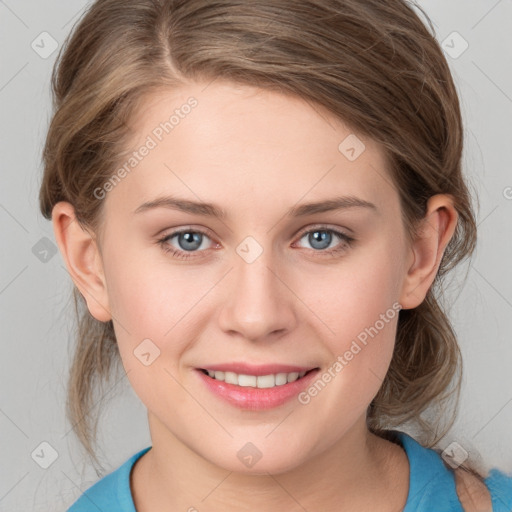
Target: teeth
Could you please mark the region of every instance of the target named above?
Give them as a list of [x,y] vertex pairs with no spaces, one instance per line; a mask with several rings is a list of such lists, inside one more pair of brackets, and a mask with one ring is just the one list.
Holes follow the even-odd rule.
[[233,372],[229,372],[206,370],[209,376],[217,380],[243,387],[271,388],[293,382],[303,377],[306,373],[306,371],[300,372],[280,373],[261,376],[246,375],[242,374],[237,374]]
[[299,377],[299,373],[295,372],[293,372],[288,374],[288,379],[287,377],[288,382],[292,382],[296,381]]
[[257,387],[257,378],[256,376],[244,375],[238,375],[238,385],[244,387]]
[[258,376],[257,379],[257,387],[260,388],[270,388],[275,387],[275,375],[268,375],[264,376]]
[[287,374],[285,373],[277,373],[275,377],[275,384],[278,385],[282,385],[287,383]]
[[225,372],[225,376],[224,380],[226,383],[238,385],[238,375],[233,372]]

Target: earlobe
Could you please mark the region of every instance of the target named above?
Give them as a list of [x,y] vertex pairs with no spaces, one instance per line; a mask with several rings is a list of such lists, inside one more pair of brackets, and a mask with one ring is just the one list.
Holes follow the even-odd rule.
[[412,247],[412,263],[409,267],[402,288],[402,295],[400,299],[403,309],[412,309],[420,305],[425,298],[436,276],[445,250],[455,231],[458,219],[458,214],[454,206],[452,196],[445,194],[438,194],[430,198],[427,204],[427,212],[419,228],[419,234]]
[[103,270],[102,259],[95,238],[76,221],[74,208],[70,203],[62,201],[56,204],[52,211],[52,220],[55,237],[69,273],[73,281],[85,299],[90,312],[97,320],[105,322],[111,319],[106,282]]

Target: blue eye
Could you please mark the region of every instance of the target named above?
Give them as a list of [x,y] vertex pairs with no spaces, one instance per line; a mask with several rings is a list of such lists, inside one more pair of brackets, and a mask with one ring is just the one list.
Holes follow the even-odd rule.
[[333,239],[333,235],[332,232],[326,231],[315,231],[307,233],[308,242],[312,245],[314,249],[324,249],[328,248],[331,243]]
[[[310,244],[314,251],[330,254],[339,252],[345,250],[350,246],[354,239],[346,234],[336,230],[324,227],[319,227],[305,232],[301,235],[300,240],[307,238],[308,243]],[[336,242],[336,239],[341,240],[341,244],[339,241],[334,247],[329,248],[332,242]]]
[[[195,253],[200,253],[207,249],[208,245],[207,241],[212,239],[204,232],[199,230],[187,229],[183,229],[167,235],[157,241],[164,251],[179,259],[186,259],[196,257]],[[304,232],[300,235],[299,240],[306,238],[312,249],[308,249],[324,256],[328,256],[343,252],[347,250],[355,240],[344,233],[336,230],[321,226]],[[170,242],[175,238],[177,246]],[[338,240],[332,248],[330,245]]]
[[[189,230],[184,230],[178,231],[166,236],[158,241],[166,253],[167,252],[173,253],[172,255],[182,259],[186,259],[193,256],[186,253],[193,252],[197,252],[200,248],[204,249],[203,244],[204,240],[209,238],[206,234],[200,231],[187,229]],[[170,241],[175,238],[176,238],[178,244],[178,248],[171,246]]]
[[204,234],[196,232],[182,232],[180,233],[176,234],[172,237],[177,237],[178,245],[180,245],[180,248],[186,251],[193,251],[199,249],[202,244]]

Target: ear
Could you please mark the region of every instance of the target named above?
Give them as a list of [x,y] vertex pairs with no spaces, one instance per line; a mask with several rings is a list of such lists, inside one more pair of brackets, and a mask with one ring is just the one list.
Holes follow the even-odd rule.
[[445,194],[438,194],[431,197],[427,203],[427,212],[418,229],[419,234],[412,247],[411,263],[403,283],[400,301],[404,309],[412,309],[420,305],[425,298],[437,274],[444,251],[455,231],[458,219],[458,214],[453,204],[452,196]]
[[69,273],[74,283],[84,297],[91,315],[99,321],[106,322],[112,318],[110,311],[105,277],[104,275],[101,254],[97,245],[95,237],[82,227],[76,219],[74,208],[69,202],[57,202],[52,211],[52,220],[55,237],[59,248],[67,267]]

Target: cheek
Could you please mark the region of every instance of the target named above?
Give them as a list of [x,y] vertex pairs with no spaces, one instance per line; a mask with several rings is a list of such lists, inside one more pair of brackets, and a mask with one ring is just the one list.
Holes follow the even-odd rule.
[[[203,300],[218,280],[215,275],[201,267],[194,268],[171,264],[165,260],[165,256],[155,257],[154,250],[152,256],[127,258],[108,268],[107,279],[110,303],[120,351],[126,369],[137,368],[140,362],[134,357],[134,352],[144,340],[151,340],[163,356],[155,360],[155,366],[172,367],[187,347],[191,340],[195,339],[195,333],[200,331],[211,314],[206,308],[209,301]],[[147,346],[151,349],[152,345],[146,341]],[[117,261],[114,256],[110,261]]]
[[[354,252],[334,266],[318,266],[313,272],[309,272],[307,279],[298,280],[297,295],[304,297],[304,301],[324,324],[323,330],[339,349],[343,349],[345,344],[372,326],[388,311],[388,317],[394,317],[398,306],[400,283],[402,278],[400,248],[393,247],[392,240],[382,239]],[[389,331],[387,322],[384,329],[379,321],[378,326],[384,331]]]
[[346,378],[353,381],[354,396],[364,396],[366,400],[371,400],[378,391],[387,372],[393,355],[396,337],[396,330],[401,306],[398,301],[400,296],[399,292],[402,275],[400,244],[392,246],[393,239],[391,237],[369,254],[365,266],[358,272],[354,271],[352,276],[352,299],[347,306],[347,318],[354,318],[350,335],[350,345],[344,347],[343,359],[347,361]]
[[378,391],[387,372],[393,353],[400,307],[398,293],[401,274],[400,246],[394,240],[383,238],[339,263],[336,269],[324,269],[308,279],[308,283],[315,283],[315,287],[305,285],[301,291],[313,305],[311,309],[323,320],[318,329],[325,334],[322,341],[329,350],[332,363],[325,378],[333,380],[333,393],[324,395],[328,407],[341,407],[339,402],[329,404],[331,400],[336,401],[342,396],[345,406],[342,414],[362,413]]
[[204,292],[206,285],[193,287],[175,270],[171,272],[170,267],[157,263],[150,264],[132,259],[111,269],[109,276],[109,295],[112,295],[112,313],[115,318],[114,325],[122,363],[133,390],[144,404],[151,410],[165,410],[172,414],[178,414],[180,403],[186,399],[182,388],[176,381],[180,379],[178,364],[194,335],[192,329],[198,328],[189,320],[198,321],[194,314],[194,305]]
[[[183,276],[176,270],[165,264],[164,258],[159,255],[157,247],[143,248],[126,246],[121,250],[113,250],[108,256],[108,264],[105,269],[107,281],[109,300],[113,317],[131,333],[148,337],[154,336],[159,338],[171,328],[176,319],[180,314],[188,295],[183,293],[185,284]],[[193,286],[189,287],[193,293]]]

